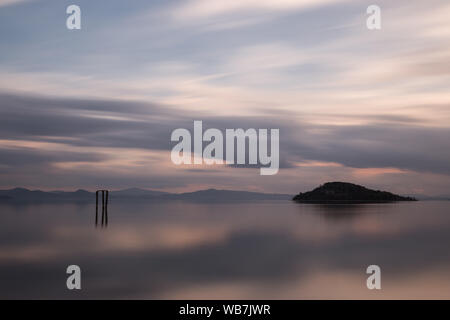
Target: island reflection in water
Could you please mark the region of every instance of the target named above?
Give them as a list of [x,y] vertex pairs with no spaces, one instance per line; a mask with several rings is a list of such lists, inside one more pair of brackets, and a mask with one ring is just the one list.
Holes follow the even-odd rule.
[[[111,220],[107,229],[94,227],[95,205],[63,204],[17,205],[0,205],[0,298],[168,298],[231,299],[388,298],[450,298],[450,202],[424,202],[347,205],[318,205],[293,203],[288,201],[271,202],[218,204],[177,202],[169,203],[113,203],[108,209]],[[66,267],[72,264],[80,265],[82,272],[82,291],[70,291],[66,289]],[[367,290],[365,268],[372,264],[380,265],[382,272],[382,290]]]

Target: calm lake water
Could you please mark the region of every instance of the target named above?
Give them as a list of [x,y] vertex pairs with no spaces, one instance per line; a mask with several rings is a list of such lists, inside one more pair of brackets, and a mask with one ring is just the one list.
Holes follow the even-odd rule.
[[[217,204],[177,202],[171,203],[116,203],[112,202],[108,209],[108,227],[95,226],[95,205],[59,204],[24,205],[0,205],[0,298],[53,298],[74,299],[78,298],[213,299],[257,299],[370,298],[450,298],[450,202],[425,201],[404,203],[353,205],[328,205],[298,204],[287,201]],[[82,288],[79,292],[66,290],[66,267],[72,264],[80,265],[82,272]],[[381,267],[381,290],[367,290],[365,269],[373,263]]]

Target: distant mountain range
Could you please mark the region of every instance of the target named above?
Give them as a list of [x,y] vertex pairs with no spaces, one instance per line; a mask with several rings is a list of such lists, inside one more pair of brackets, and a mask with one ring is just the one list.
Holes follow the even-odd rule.
[[[109,201],[174,201],[179,200],[197,202],[227,202],[232,201],[237,202],[270,200],[287,200],[292,199],[292,195],[286,194],[274,194],[242,191],[224,190],[210,189],[184,193],[170,193],[158,191],[135,188],[125,189],[126,190],[112,191],[109,194]],[[0,202],[20,203],[71,202],[90,202],[95,201],[95,192],[91,192],[81,189],[74,192],[29,190],[24,188],[16,188],[7,190],[0,190]]]

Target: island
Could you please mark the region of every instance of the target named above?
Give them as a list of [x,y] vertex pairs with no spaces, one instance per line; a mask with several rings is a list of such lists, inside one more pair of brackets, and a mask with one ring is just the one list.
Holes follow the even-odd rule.
[[386,191],[372,190],[360,185],[346,182],[328,182],[311,191],[300,193],[292,199],[297,202],[308,203],[377,203],[384,202],[407,201],[417,201],[417,199],[410,197],[406,197],[394,194]]

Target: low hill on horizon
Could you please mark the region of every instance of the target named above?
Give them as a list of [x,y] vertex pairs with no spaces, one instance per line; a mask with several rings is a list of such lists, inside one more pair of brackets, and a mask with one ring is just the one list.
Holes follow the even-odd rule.
[[292,199],[297,202],[314,203],[371,203],[382,202],[405,201],[417,201],[417,199],[410,197],[406,197],[394,194],[386,191],[372,190],[360,185],[346,182],[328,182],[311,191],[300,193]]

